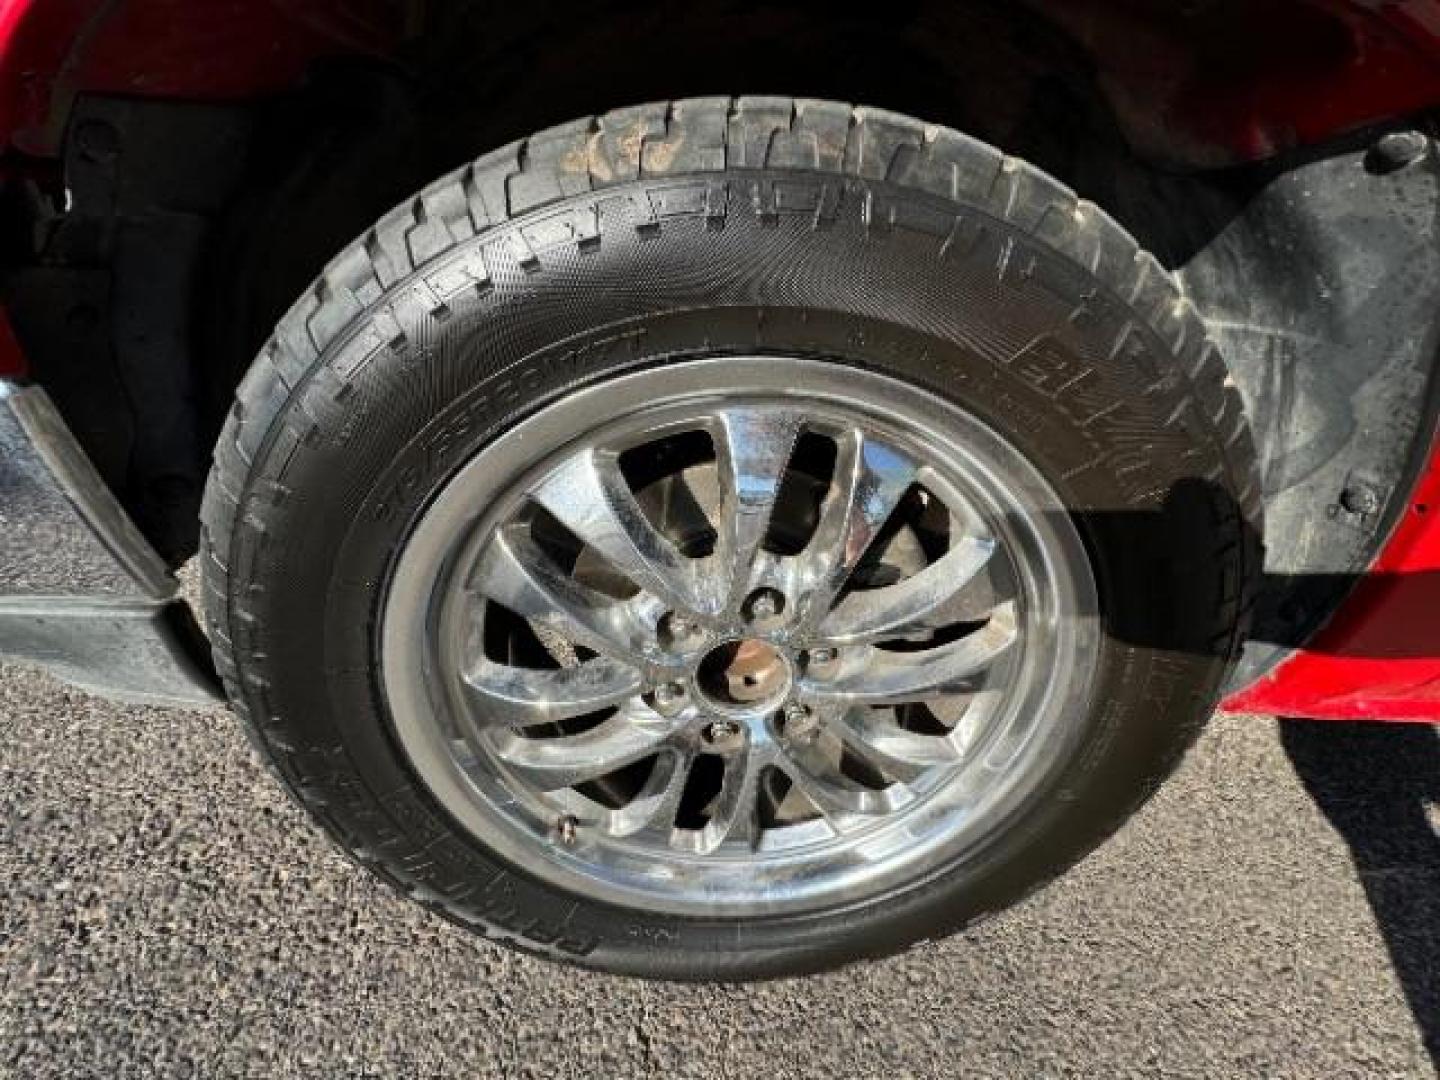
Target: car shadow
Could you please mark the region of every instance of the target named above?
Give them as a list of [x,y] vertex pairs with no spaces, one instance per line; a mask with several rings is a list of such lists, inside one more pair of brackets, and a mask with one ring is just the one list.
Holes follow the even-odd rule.
[[1395,971],[1431,1059],[1440,1067],[1440,838],[1435,823],[1440,821],[1440,730],[1427,725],[1386,725],[1281,719],[1279,727],[1283,747],[1307,791],[1349,847],[1360,880],[1388,950]]

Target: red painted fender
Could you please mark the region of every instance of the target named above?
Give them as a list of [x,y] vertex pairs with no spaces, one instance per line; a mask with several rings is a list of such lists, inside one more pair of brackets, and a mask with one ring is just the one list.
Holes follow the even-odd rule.
[[1274,671],[1224,701],[1226,711],[1356,720],[1400,720],[1440,722],[1440,440],[1437,436],[1426,468],[1405,511],[1378,557],[1342,606],[1314,640],[1281,663]]

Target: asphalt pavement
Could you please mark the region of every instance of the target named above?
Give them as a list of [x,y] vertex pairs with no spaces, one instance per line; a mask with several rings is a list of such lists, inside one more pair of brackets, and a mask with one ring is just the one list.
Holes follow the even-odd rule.
[[903,957],[827,976],[744,987],[679,987],[587,974],[520,956],[472,937],[394,896],[340,856],[271,782],[228,713],[115,707],[16,666],[0,669],[0,1077],[774,1077],[1363,1077],[1435,1075],[1431,1053],[1440,1054],[1440,742],[1431,728],[1376,728],[1219,717],[1157,800],[1080,868],[1021,907],[961,936],[921,946]]

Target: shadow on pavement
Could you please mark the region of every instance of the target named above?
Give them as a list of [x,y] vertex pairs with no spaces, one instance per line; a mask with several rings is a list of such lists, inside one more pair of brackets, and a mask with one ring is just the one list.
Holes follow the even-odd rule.
[[1440,730],[1426,725],[1387,725],[1282,719],[1279,729],[1283,746],[1306,789],[1348,846],[1395,970],[1432,1060],[1440,1067],[1440,832]]

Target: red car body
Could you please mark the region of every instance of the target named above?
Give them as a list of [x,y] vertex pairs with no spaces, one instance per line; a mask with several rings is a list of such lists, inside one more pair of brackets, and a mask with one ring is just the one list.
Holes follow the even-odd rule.
[[[1146,123],[1163,123],[1207,163],[1254,160],[1440,105],[1440,0],[1292,0],[1263,4],[1220,2],[1183,14],[1175,5],[1106,0],[1036,4],[1088,47],[1121,114],[1128,102],[1148,101],[1152,106],[1131,135],[1144,140]],[[68,105],[81,92],[206,101],[244,100],[292,86],[316,57],[381,52],[404,31],[405,4],[326,1],[202,2],[195,0],[0,0],[0,168],[9,173],[46,169],[57,153]],[[1382,549],[1325,628],[1264,675],[1225,700],[1227,710],[1342,719],[1440,721],[1440,441],[1436,443]],[[24,375],[26,359],[0,310],[0,376]]]

